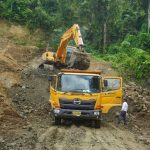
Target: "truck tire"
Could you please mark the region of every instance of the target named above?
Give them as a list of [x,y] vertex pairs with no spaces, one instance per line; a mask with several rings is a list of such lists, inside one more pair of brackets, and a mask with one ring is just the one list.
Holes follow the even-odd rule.
[[94,124],[95,122],[95,128],[100,128],[101,124],[101,120],[95,120]]
[[61,123],[61,118],[55,117],[54,120],[55,125],[60,125]]

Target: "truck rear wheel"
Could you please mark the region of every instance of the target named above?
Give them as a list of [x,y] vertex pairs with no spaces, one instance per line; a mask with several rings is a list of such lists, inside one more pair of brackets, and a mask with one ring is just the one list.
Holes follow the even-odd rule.
[[101,124],[101,120],[95,120],[94,125],[95,123],[95,128],[100,128]]
[[55,125],[60,125],[61,123],[61,118],[55,117],[54,116],[54,121]]

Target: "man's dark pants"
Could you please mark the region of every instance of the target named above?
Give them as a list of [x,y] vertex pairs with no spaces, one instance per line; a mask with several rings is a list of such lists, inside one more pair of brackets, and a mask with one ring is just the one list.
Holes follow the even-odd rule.
[[124,124],[125,126],[126,124],[126,111],[121,111],[118,117],[118,126],[123,118]]

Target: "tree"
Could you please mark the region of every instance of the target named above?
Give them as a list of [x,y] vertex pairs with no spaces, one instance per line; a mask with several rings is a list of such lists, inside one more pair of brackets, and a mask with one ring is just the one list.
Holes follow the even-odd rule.
[[148,34],[150,31],[150,0],[148,0]]

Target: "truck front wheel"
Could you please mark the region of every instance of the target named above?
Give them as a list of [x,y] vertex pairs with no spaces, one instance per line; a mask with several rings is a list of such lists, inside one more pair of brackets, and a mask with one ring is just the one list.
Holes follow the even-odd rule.
[[55,125],[60,125],[61,123],[61,118],[55,117],[54,120]]
[[95,128],[100,128],[101,124],[101,120],[95,120],[94,124],[95,122]]

